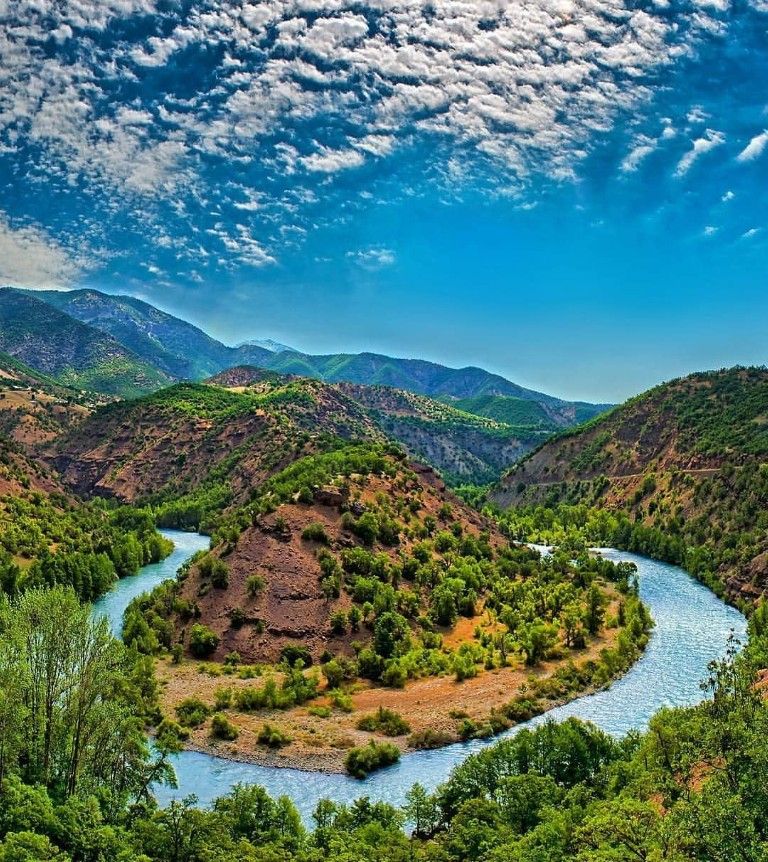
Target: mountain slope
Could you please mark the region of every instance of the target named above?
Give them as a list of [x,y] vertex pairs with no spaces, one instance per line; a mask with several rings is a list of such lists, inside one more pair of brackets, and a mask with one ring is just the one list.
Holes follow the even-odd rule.
[[[364,409],[372,423],[388,437],[404,446],[410,455],[435,467],[450,484],[485,484],[495,480],[505,468],[545,439],[552,432],[524,426],[513,426],[462,411],[453,406],[428,397],[384,386],[367,386],[360,384],[339,383],[324,385],[357,403]],[[206,381],[211,384],[239,390],[292,380],[305,379],[248,366],[240,366],[220,373]]]
[[37,445],[50,441],[85,418],[94,407],[106,401],[105,397],[62,386],[52,378],[35,371],[7,354],[0,353],[0,434],[31,450]]
[[[282,372],[316,377],[327,382],[345,382],[393,387],[432,397],[465,398],[477,398],[483,396],[499,396],[516,398],[540,404],[548,416],[559,426],[572,425],[576,420],[577,403],[564,401],[553,396],[527,389],[480,368],[470,367],[455,369],[424,360],[396,358],[372,353],[321,355],[315,356],[294,352],[281,352],[267,361],[268,368]],[[598,413],[610,405],[583,405],[579,402],[578,407],[594,408]]]
[[272,352],[257,345],[244,345],[238,349],[229,347],[214,339],[195,326],[134,297],[109,295],[93,290],[34,292],[35,296],[69,315],[110,335],[141,358],[176,379],[200,380],[244,359],[254,362],[266,361]]
[[682,562],[710,584],[724,583],[732,597],[755,598],[768,590],[768,533],[763,512],[768,508],[768,472],[764,465],[768,451],[768,371],[764,368],[738,368],[697,374],[657,387],[581,428],[549,441],[513,468],[490,497],[495,504],[505,507],[532,504],[583,503],[626,513],[633,525],[624,540],[635,542],[634,550],[653,552],[675,562]]
[[131,397],[166,385],[171,381],[168,376],[145,362],[112,337],[75,319],[34,297],[13,289],[3,288],[0,292],[0,350],[65,385],[126,397]]
[[300,456],[331,448],[341,439],[385,440],[360,406],[321,382],[308,379],[289,381],[270,374],[271,379],[242,393],[212,385],[181,383],[140,399],[105,406],[54,444],[49,456],[67,484],[81,494],[109,496],[128,502],[145,499],[174,500],[184,497],[187,502],[178,507],[180,525],[197,524],[204,513],[247,499],[251,489]]

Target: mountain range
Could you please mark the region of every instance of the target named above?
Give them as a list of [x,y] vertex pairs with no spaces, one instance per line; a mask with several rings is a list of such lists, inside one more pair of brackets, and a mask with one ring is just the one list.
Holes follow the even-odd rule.
[[[540,407],[536,421],[509,424],[539,424],[567,427],[605,410],[609,405],[567,401],[517,385],[503,377],[475,367],[456,369],[419,359],[401,359],[373,353],[308,355],[271,341],[252,341],[233,347],[221,343],[193,325],[134,297],[109,295],[95,290],[55,291],[24,291],[7,288],[0,290],[0,349],[54,376],[67,376],[70,383],[83,378],[93,390],[128,396],[152,391],[177,380],[201,380],[233,366],[250,365],[326,381],[388,386],[442,399],[478,399],[476,413],[500,420],[499,411],[520,407],[519,402],[532,402]],[[104,363],[110,352],[126,363],[125,374],[116,380]]]

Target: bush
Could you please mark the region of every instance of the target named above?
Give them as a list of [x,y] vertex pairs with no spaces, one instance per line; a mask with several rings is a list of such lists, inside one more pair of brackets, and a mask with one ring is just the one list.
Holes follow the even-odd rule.
[[259,744],[275,749],[283,747],[291,742],[291,738],[278,728],[266,722],[257,735],[257,740]]
[[368,745],[354,748],[349,751],[345,759],[345,767],[348,773],[357,779],[362,779],[372,772],[398,762],[400,758],[400,750],[394,745],[390,743],[379,743],[371,740]]
[[210,711],[207,705],[201,699],[192,697],[184,700],[175,708],[179,723],[184,727],[197,727],[203,724],[209,715]]
[[413,748],[423,750],[439,748],[450,744],[455,740],[448,732],[435,730],[431,728],[427,728],[413,733],[408,739],[409,746]]
[[301,660],[302,666],[306,668],[311,666],[313,662],[311,654],[307,647],[301,646],[290,645],[285,647],[281,651],[281,659],[286,662],[289,666],[294,667]]
[[391,737],[401,736],[410,733],[410,727],[406,720],[396,712],[380,706],[376,712],[362,717],[358,720],[357,725],[358,729],[370,732],[378,732]]
[[303,531],[301,535],[303,540],[317,542],[323,544],[329,544],[330,540],[323,524],[316,522],[308,525]]
[[265,579],[260,574],[252,574],[246,580],[246,587],[248,594],[251,598],[255,598],[262,592],[266,585]]
[[189,645],[190,652],[197,658],[205,658],[211,655],[215,650],[219,643],[219,639],[218,635],[203,624],[195,624],[190,628]]
[[235,740],[239,734],[237,727],[233,724],[222,714],[218,713],[213,715],[211,729],[211,736],[214,738],[229,741]]

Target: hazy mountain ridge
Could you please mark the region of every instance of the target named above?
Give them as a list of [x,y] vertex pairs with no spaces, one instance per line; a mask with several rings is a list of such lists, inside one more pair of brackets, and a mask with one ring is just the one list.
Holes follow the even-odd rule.
[[608,405],[594,405],[568,401],[520,386],[500,376],[476,367],[456,369],[425,360],[396,358],[373,353],[312,355],[290,350],[274,351],[285,346],[271,341],[268,348],[255,339],[233,348],[223,344],[193,325],[158,309],[146,302],[129,296],[116,296],[89,289],[76,291],[39,291],[22,293],[53,306],[62,312],[111,336],[142,359],[174,379],[200,380],[237,365],[255,365],[283,373],[316,378],[329,383],[343,382],[389,386],[436,398],[514,398],[539,404],[557,427],[569,426],[605,409]]

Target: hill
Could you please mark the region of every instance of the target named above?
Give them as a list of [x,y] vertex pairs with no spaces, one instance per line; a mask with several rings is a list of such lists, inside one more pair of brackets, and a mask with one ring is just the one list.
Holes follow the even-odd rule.
[[[339,383],[326,385],[363,408],[371,421],[384,435],[404,446],[410,455],[435,467],[450,484],[484,484],[495,480],[507,466],[537,445],[551,433],[534,426],[514,426],[463,411],[450,404],[402,390],[381,386],[367,386],[359,384]],[[223,372],[209,379],[208,383],[242,391],[254,386],[303,379],[292,375],[283,375],[250,366],[240,366]]]
[[535,550],[511,547],[494,523],[452,496],[431,469],[411,463],[389,446],[352,442],[327,452],[297,459],[255,489],[250,503],[231,509],[213,532],[211,552],[200,555],[176,578],[135,601],[126,613],[125,641],[142,651],[162,656],[170,648],[174,658],[158,660],[166,715],[197,711],[192,745],[220,752],[204,722],[212,709],[227,710],[229,754],[284,765],[340,770],[351,747],[388,734],[399,749],[434,747],[458,740],[491,734],[617,674],[636,658],[646,639],[647,620],[630,584],[631,568],[596,559],[541,559]]
[[171,381],[168,376],[143,360],[111,336],[79,321],[37,298],[13,289],[3,288],[0,292],[0,350],[63,385],[125,397],[132,397],[167,385]]
[[204,384],[180,383],[143,398],[102,407],[70,433],[56,441],[48,456],[67,484],[80,494],[114,497],[128,503],[140,500],[173,501],[173,512],[167,512],[167,525],[196,525],[204,514],[247,499],[250,490],[298,457],[331,447],[342,439],[383,440],[383,436],[359,405],[318,381],[306,379],[290,380],[267,372],[265,380],[242,391]]
[[[513,424],[482,416],[460,409],[453,403],[445,403],[425,396],[383,386],[366,386],[339,382],[338,389],[365,407],[372,419],[386,435],[402,444],[411,455],[436,467],[450,484],[485,484],[493,481],[509,466],[549,436],[554,430],[551,424],[542,428],[535,425]],[[537,410],[542,408],[534,402],[522,402]]]
[[490,496],[498,506],[582,504],[624,513],[634,526],[613,537],[627,545],[681,563],[715,588],[725,588],[733,598],[755,599],[768,590],[768,538],[763,521],[768,499],[768,472],[763,465],[768,453],[768,371],[764,368],[738,368],[697,374],[659,386],[583,426],[546,443],[511,470]]
[[35,371],[7,354],[0,353],[0,434],[28,448],[50,441],[85,418],[97,405],[107,402],[104,397],[59,385],[52,379]]
[[606,409],[611,405],[591,405],[578,402],[570,402],[520,386],[500,376],[476,367],[456,369],[424,360],[396,358],[373,353],[318,355],[314,356],[296,352],[283,352],[275,355],[267,362],[268,367],[281,372],[314,377],[330,382],[347,382],[375,386],[386,386],[436,398],[451,399],[511,398],[538,404],[545,415],[558,427],[568,426]]

